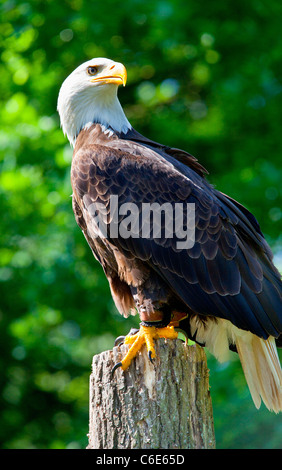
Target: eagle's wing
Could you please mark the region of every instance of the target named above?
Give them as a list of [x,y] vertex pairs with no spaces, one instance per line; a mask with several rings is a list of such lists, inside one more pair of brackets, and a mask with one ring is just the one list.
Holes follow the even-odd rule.
[[[165,280],[178,297],[196,313],[224,318],[230,321],[239,328],[248,330],[261,337],[266,338],[270,335],[277,337],[282,332],[281,292],[280,275],[272,263],[270,251],[254,218],[246,209],[242,210],[239,204],[215,190],[200,176],[186,166],[180,171],[182,163],[178,163],[178,167],[152,149],[133,142],[119,142],[118,140],[108,146],[90,145],[81,148],[74,156],[72,167],[72,181],[74,196],[88,222],[88,235],[93,236],[93,230],[90,226],[94,221],[93,204],[101,203],[105,206],[108,238],[108,242],[126,256],[141,259]],[[142,203],[157,203],[161,205],[167,203],[195,203],[195,244],[191,248],[177,249],[177,237],[164,238],[164,225],[161,239],[151,235],[147,239],[141,236],[141,224],[136,224],[136,236],[110,238],[109,223],[115,216],[110,213],[110,196],[118,196],[118,210],[123,203],[134,203],[140,210]],[[119,223],[127,217],[127,213],[119,215]]]

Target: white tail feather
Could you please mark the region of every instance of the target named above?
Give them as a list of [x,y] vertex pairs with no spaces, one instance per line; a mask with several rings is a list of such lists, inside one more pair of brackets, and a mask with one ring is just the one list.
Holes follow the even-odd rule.
[[221,362],[228,360],[229,350],[229,344],[236,344],[237,349],[249,389],[255,405],[259,409],[262,399],[268,409],[277,413],[282,411],[282,372],[274,338],[270,337],[266,340],[261,339],[250,332],[239,329],[226,320],[220,319],[202,322],[199,317],[194,316],[190,321],[191,333],[196,336],[196,340],[205,344],[212,354]]
[[255,406],[259,409],[262,399],[268,409],[277,413],[282,410],[282,373],[276,347],[274,337],[269,337],[266,341],[254,335],[252,335],[250,342],[250,336],[247,342],[245,337],[236,337],[236,344],[238,352],[244,372]]

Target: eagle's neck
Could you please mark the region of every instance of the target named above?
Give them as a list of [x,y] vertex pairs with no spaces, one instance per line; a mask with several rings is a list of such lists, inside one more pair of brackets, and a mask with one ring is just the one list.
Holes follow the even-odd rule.
[[95,97],[92,90],[88,89],[76,94],[65,97],[61,107],[59,103],[58,109],[60,114],[62,129],[67,136],[72,146],[74,146],[78,135],[81,130],[89,128],[92,124],[96,123],[100,124],[105,131],[109,129],[119,133],[125,133],[132,127],[126,117],[117,96],[117,86],[108,86],[106,91],[103,86],[95,88]]

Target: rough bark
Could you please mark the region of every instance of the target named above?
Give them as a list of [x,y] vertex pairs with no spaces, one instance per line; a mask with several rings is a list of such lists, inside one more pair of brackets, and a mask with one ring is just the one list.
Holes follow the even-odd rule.
[[160,339],[155,342],[157,355],[152,366],[147,357],[146,350],[143,346],[142,351],[125,372],[118,368],[112,378],[111,371],[114,364],[120,361],[129,347],[123,345],[94,356],[92,373],[90,379],[90,408],[89,449],[192,449],[215,448],[215,441],[211,400],[209,390],[209,379],[206,358],[204,350],[198,346],[187,346],[181,340],[171,341]]

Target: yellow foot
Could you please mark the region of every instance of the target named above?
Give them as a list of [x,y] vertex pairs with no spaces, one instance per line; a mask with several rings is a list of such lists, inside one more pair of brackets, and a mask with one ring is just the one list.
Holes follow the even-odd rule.
[[169,326],[161,328],[152,327],[148,327],[141,325],[139,331],[135,334],[131,336],[126,336],[124,340],[124,344],[130,344],[132,345],[123,359],[123,360],[115,365],[112,371],[112,374],[120,366],[124,371],[128,368],[132,360],[137,354],[140,351],[143,344],[146,344],[150,361],[155,357],[154,339],[160,338],[177,339],[178,335],[173,326]]

